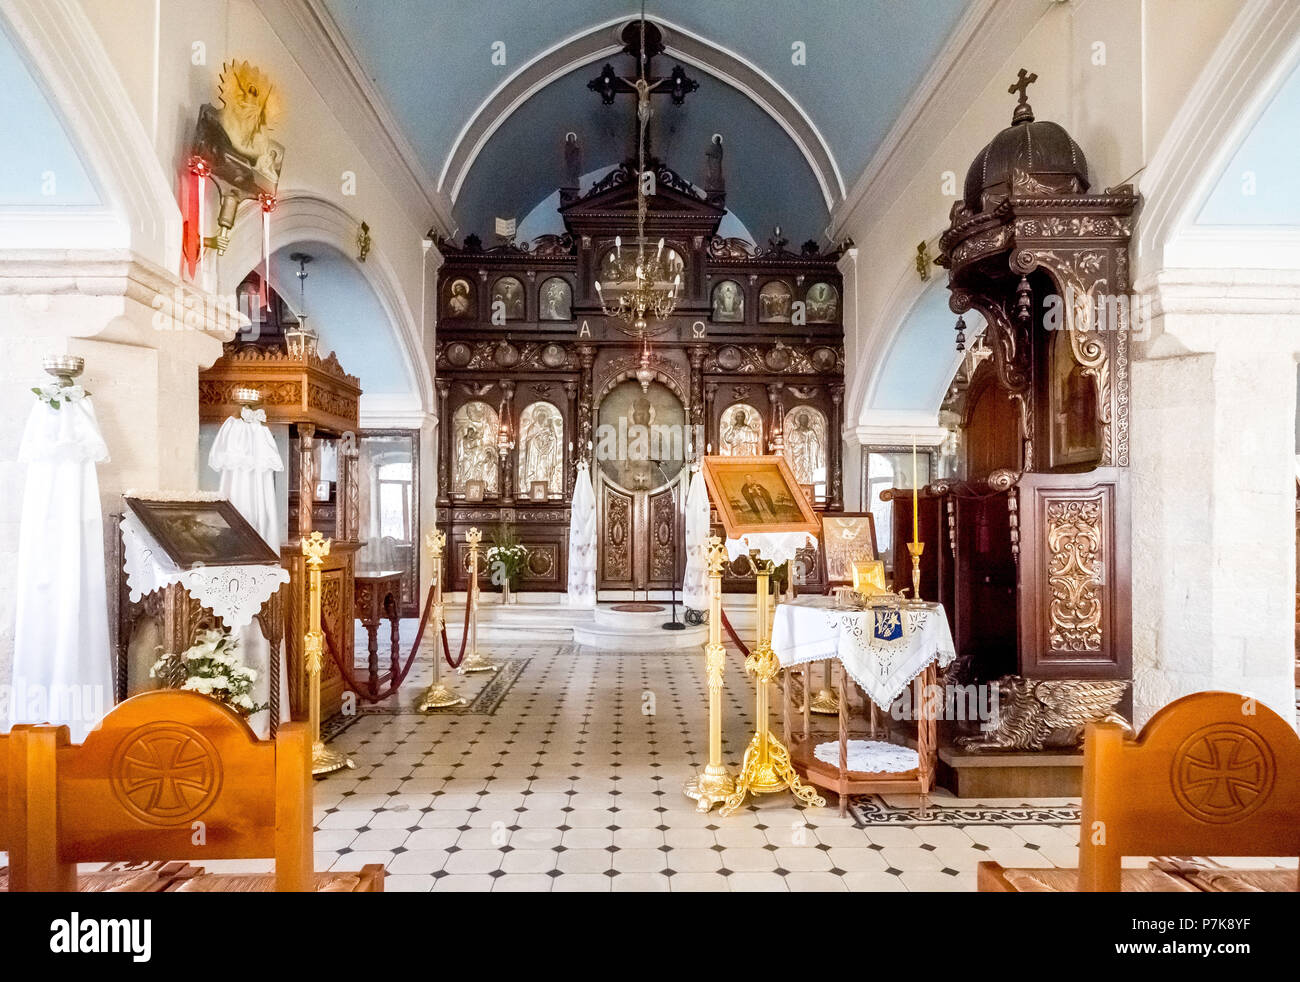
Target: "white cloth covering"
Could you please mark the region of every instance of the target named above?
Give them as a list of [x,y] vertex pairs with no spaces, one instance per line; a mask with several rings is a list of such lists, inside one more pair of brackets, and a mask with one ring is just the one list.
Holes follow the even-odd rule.
[[836,657],[850,676],[876,705],[886,712],[911,681],[933,662],[944,668],[955,660],[955,650],[944,608],[939,604],[893,607],[901,622],[896,624],[897,638],[890,639],[889,610],[882,608],[862,610],[842,610],[835,607],[833,599],[826,597],[805,597],[776,606],[771,645],[782,667]]
[[113,681],[109,642],[103,523],[95,463],[110,459],[90,397],[62,399],[57,410],[38,400],[28,419],[17,458],[27,467],[19,534],[12,689],[9,694],[8,724],[45,722],[69,725],[72,741],[79,742],[113,705]]
[[594,608],[596,604],[596,552],[597,548],[596,501],[588,464],[584,461],[578,463],[572,502],[568,565],[568,589],[567,600],[569,607]]
[[806,546],[810,534],[803,532],[786,532],[784,533],[753,533],[744,535],[737,539],[727,539],[725,544],[729,559],[733,561],[749,553],[751,549],[757,549],[761,559],[769,560],[779,565],[795,558],[797,550]]
[[702,611],[708,608],[707,551],[710,528],[710,506],[706,484],[702,471],[697,466],[691,479],[685,505],[685,546],[686,558],[683,588],[683,604],[688,608]]
[[[209,453],[208,465],[220,474],[220,491],[273,549],[279,534],[279,520],[274,474],[284,469],[274,437],[265,423],[265,412],[244,407],[238,417],[231,416],[222,425]],[[245,664],[258,672],[253,698],[260,704],[269,703],[271,647],[255,621],[235,627],[223,616],[238,638],[240,654]],[[289,720],[287,665],[282,644],[277,656],[280,662],[280,690],[279,701],[281,721]],[[262,736],[269,735],[269,711],[255,714],[251,722]],[[285,574],[282,582],[288,582],[288,571],[280,570]]]
[[[847,740],[847,771],[863,773],[902,773],[919,768],[919,754],[915,749],[881,741]],[[815,759],[839,768],[840,763],[840,745],[838,741],[818,744],[814,751]]]

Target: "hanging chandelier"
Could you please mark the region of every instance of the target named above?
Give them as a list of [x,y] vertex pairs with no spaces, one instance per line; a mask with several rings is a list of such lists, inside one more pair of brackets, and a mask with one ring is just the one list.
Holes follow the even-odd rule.
[[[680,272],[665,254],[664,239],[660,238],[653,254],[649,254],[645,233],[645,221],[648,207],[644,176],[646,161],[646,131],[652,112],[650,102],[651,84],[646,80],[645,21],[643,5],[641,19],[641,52],[637,79],[634,83],[637,95],[638,140],[637,197],[637,237],[634,249],[624,249],[621,237],[616,236],[614,254],[600,272],[608,281],[621,285],[613,297],[607,297],[598,276],[595,285],[603,313],[626,333],[644,340],[651,336],[648,318],[664,321],[675,309],[681,282]],[[649,349],[643,348],[642,368],[646,367]]]

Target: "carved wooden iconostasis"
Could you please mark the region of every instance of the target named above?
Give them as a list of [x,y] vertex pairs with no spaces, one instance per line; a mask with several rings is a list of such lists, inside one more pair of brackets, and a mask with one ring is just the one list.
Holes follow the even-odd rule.
[[[958,320],[958,344],[975,343],[945,406],[959,418],[957,478],[931,482],[921,499],[922,538],[934,543],[923,555],[923,572],[950,614],[959,660],[954,672],[961,682],[992,682],[1006,675],[1019,676],[1003,684],[1003,698],[1018,706],[998,732],[971,745],[1016,750],[1072,744],[1083,719],[1130,706],[1131,640],[1129,473],[1129,240],[1139,199],[1130,186],[1090,194],[1084,153],[1061,127],[1032,117],[1023,71],[1012,125],[996,136],[971,165],[963,199],[954,205],[936,263],[949,271],[950,306],[958,315],[977,310],[988,324],[983,339],[965,339],[965,321]],[[1048,722],[1026,737],[1011,730],[1028,703]],[[896,543],[911,535],[910,514],[895,522]]]
[[[650,197],[645,232],[653,250],[660,239],[683,280],[676,308],[649,343],[647,385],[637,380],[644,347],[604,314],[596,282],[609,291],[619,285],[600,279],[612,252],[635,247],[636,203],[632,164],[623,164],[582,196],[573,188],[560,189],[565,235],[541,237],[524,249],[508,243],[487,248],[473,235],[460,245],[441,242],[436,387],[439,404],[439,523],[457,550],[450,588],[466,589],[465,531],[511,523],[531,553],[521,586],[524,591],[564,591],[567,584],[568,509],[578,460],[590,460],[598,510],[598,589],[608,591],[668,590],[681,577],[684,561],[680,512],[688,484],[687,455],[764,453],[780,447],[821,510],[842,510],[841,418],[844,384],[838,253],[820,253],[813,243],[794,253],[778,235],[763,249],[717,235],[726,193],[701,193],[665,164],[655,161],[656,193]],[[625,432],[636,425],[683,433],[680,439],[638,453]],[[819,587],[815,549],[808,552],[809,588]],[[739,566],[726,587],[753,590]]]

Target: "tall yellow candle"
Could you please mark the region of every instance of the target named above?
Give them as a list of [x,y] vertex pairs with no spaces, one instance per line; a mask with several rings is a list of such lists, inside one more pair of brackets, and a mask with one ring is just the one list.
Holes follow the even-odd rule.
[[918,491],[918,473],[916,439],[914,435],[912,443],[912,472],[913,524],[913,544],[919,543],[919,514]]

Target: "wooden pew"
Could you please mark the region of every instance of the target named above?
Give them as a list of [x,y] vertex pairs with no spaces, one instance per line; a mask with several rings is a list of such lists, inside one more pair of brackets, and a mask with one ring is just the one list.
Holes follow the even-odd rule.
[[[1209,870],[1200,874],[1164,861],[1147,870],[1120,870],[1124,856],[1300,856],[1300,737],[1283,719],[1266,707],[1233,693],[1203,692],[1180,698],[1159,711],[1136,738],[1117,723],[1090,723],[1085,741],[1077,891],[1212,889],[1210,884],[1235,871]],[[980,863],[978,881],[980,890],[1060,889],[1062,870],[1007,870],[994,863]],[[1300,876],[1287,875],[1292,889],[1300,889]],[[1260,880],[1243,873],[1239,881]]]
[[8,737],[8,832],[10,890],[76,891],[76,865],[87,862],[275,858],[274,875],[186,875],[165,885],[178,891],[247,890],[376,892],[382,890],[383,868],[374,864],[357,873],[313,874],[311,738],[304,723],[283,724],[274,741],[260,741],[239,716],[212,699],[194,693],[166,690],[139,694],[116,707],[80,746],[69,743],[66,726],[17,726]]

